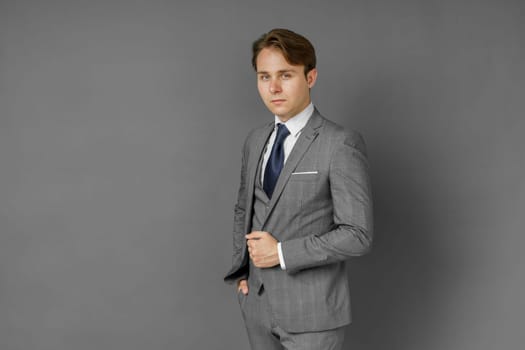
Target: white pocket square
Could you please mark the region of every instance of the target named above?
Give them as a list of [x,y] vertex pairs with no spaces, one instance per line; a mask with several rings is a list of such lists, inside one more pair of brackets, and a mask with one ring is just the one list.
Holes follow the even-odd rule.
[[306,171],[304,172],[293,172],[292,175],[299,175],[314,174],[318,174],[318,171]]

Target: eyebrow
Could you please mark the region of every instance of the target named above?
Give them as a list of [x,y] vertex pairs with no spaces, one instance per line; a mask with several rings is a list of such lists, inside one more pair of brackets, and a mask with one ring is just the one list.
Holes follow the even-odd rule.
[[[293,73],[296,72],[290,69],[286,69],[284,70],[280,70],[276,72],[279,73],[285,73],[289,72]],[[255,74],[269,74],[269,72],[265,71],[259,71]]]

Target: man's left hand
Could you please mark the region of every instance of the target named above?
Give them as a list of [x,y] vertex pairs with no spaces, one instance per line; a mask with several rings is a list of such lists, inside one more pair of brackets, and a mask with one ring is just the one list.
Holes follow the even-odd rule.
[[250,257],[256,267],[263,268],[269,268],[280,264],[279,259],[277,245],[277,241],[270,233],[262,231],[254,231],[246,235],[248,249]]

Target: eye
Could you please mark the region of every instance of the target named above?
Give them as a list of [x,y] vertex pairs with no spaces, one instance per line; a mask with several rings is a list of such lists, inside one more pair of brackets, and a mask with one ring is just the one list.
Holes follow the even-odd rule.
[[259,80],[264,81],[268,81],[269,79],[269,75],[264,74],[260,74],[262,75],[259,75]]
[[282,76],[283,79],[288,79],[292,78],[292,74],[290,73],[283,73]]

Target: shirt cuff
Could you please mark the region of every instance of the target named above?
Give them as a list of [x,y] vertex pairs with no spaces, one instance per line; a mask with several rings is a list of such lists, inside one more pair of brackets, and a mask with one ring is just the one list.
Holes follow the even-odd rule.
[[278,254],[280,266],[282,270],[286,270],[286,266],[284,260],[281,246],[281,242],[278,242],[277,246],[278,252]]

